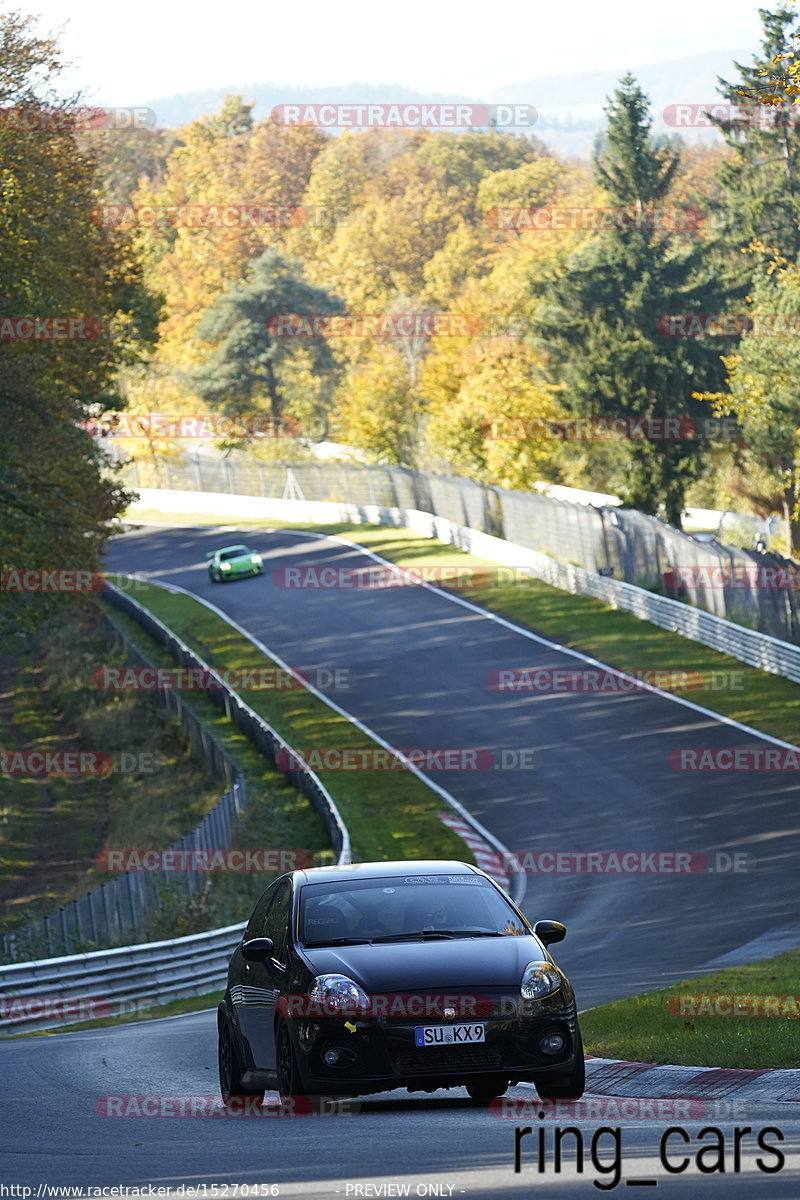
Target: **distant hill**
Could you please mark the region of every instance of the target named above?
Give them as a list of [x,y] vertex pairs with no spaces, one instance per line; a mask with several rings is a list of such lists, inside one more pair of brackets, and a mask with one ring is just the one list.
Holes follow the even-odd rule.
[[[556,75],[508,85],[495,90],[487,99],[491,102],[527,102],[535,105],[540,113],[535,132],[543,141],[563,154],[588,155],[596,134],[605,127],[604,105],[628,67],[624,65],[619,69]],[[686,142],[713,141],[719,136],[713,129],[679,129],[662,121],[662,114],[669,105],[706,105],[719,100],[717,77],[729,80],[736,77],[735,62],[750,63],[754,54],[752,48],[709,52],[630,68],[639,83],[651,99],[655,133],[673,134],[679,132]]]
[[[149,100],[146,105],[155,110],[159,126],[175,127],[217,110],[226,95],[235,94],[255,103],[254,113],[257,118],[265,118],[276,105],[284,103],[359,103],[504,102],[534,104],[540,114],[534,132],[545,144],[564,155],[589,156],[596,135],[605,127],[603,107],[628,67],[624,64],[617,70],[602,70],[553,75],[502,86],[484,97],[471,97],[455,93],[422,93],[398,84],[377,85],[358,83],[328,87],[282,86],[270,83],[238,84]],[[735,76],[734,61],[749,63],[754,55],[752,49],[707,52],[644,65],[629,67],[652,101],[655,133],[679,133],[687,142],[712,141],[718,136],[712,129],[676,129],[664,123],[662,115],[667,106],[677,104],[702,105],[718,101],[717,76],[729,79]]]

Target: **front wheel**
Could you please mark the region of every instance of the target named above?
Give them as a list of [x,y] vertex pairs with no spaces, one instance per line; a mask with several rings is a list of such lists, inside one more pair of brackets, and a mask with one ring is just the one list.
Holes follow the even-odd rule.
[[585,1065],[583,1045],[579,1031],[575,1039],[575,1059],[571,1068],[566,1072],[559,1073],[553,1072],[543,1075],[534,1081],[537,1092],[541,1099],[559,1099],[578,1100],[583,1096],[585,1089]]
[[282,1021],[277,1030],[276,1047],[278,1086],[281,1104],[284,1110],[297,1115],[302,1115],[312,1112],[314,1107],[314,1100],[304,1093],[296,1058],[288,1026]]
[[263,1097],[263,1089],[244,1086],[241,1079],[242,1073],[241,1064],[228,1019],[220,1020],[218,1031],[218,1060],[220,1091],[223,1103],[226,1107],[235,1108],[240,1105],[242,1097]]

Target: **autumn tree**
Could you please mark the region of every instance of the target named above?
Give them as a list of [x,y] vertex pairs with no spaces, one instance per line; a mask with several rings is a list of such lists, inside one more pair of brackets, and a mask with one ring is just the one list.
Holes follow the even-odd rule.
[[[92,217],[101,192],[94,155],[80,144],[70,106],[56,91],[60,63],[57,43],[38,34],[32,19],[13,13],[0,18],[0,170],[4,186],[0,190],[0,322],[3,364],[0,393],[0,568],[98,568],[113,519],[125,508],[128,497],[106,468],[105,455],[81,426],[101,408],[118,404],[116,376],[121,360],[138,356],[144,332],[151,336],[154,312],[125,237],[101,229]],[[59,606],[60,596],[30,596],[8,593],[0,609],[1,628],[34,629]],[[40,322],[55,335],[54,320],[74,323],[60,326],[75,335],[19,338],[20,319]],[[25,110],[29,128],[19,128],[12,115]]]
[[721,165],[718,176],[725,196],[716,209],[721,235],[730,252],[732,269],[740,279],[752,269],[750,262],[743,262],[737,251],[755,241],[759,246],[755,262],[767,263],[775,254],[794,260],[800,252],[800,109],[784,102],[782,97],[763,87],[764,75],[780,57],[791,54],[797,45],[798,13],[783,7],[775,11],[759,10],[764,30],[761,51],[750,66],[735,63],[740,78],[732,82],[720,80],[720,93],[736,109],[727,120],[715,120],[733,154]]
[[800,309],[800,272],[796,264],[782,260],[757,270],[747,311],[753,311],[752,326],[741,339],[735,353],[725,357],[727,391],[703,398],[713,400],[717,414],[735,417],[742,434],[743,449],[739,456],[746,469],[739,485],[742,495],[765,516],[776,510],[783,513],[787,554],[791,555],[800,545],[800,395],[797,384],[800,373],[800,346],[797,339],[798,313]]
[[192,385],[213,410],[231,414],[267,412],[277,421],[288,414],[310,416],[303,406],[304,389],[319,381],[323,386],[315,417],[322,420],[338,367],[326,335],[295,336],[293,318],[300,315],[317,316],[331,315],[341,311],[341,302],[324,289],[313,286],[305,280],[299,260],[285,258],[276,248],[269,248],[252,265],[246,281],[225,291],[203,316],[198,328],[198,337],[205,345],[203,362],[192,374]]
[[[706,411],[691,395],[699,384],[722,380],[718,348],[704,339],[662,337],[659,322],[669,314],[721,311],[724,297],[704,263],[701,243],[682,240],[648,222],[647,214],[667,196],[678,168],[678,151],[652,144],[648,100],[630,74],[622,80],[606,110],[609,122],[603,150],[595,156],[595,174],[613,206],[641,215],[631,228],[621,223],[581,243],[552,289],[537,317],[537,340],[548,354],[550,375],[565,386],[565,402],[573,416],[655,420],[669,418],[701,421]],[[627,469],[619,484],[626,502],[649,513],[661,511],[672,524],[680,525],[686,487],[701,473],[703,439],[684,436],[661,440],[642,437],[626,442]]]

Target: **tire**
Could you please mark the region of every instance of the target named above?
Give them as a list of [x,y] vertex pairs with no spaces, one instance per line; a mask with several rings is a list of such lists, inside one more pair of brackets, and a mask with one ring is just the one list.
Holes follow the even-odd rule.
[[285,1021],[281,1021],[276,1030],[276,1064],[278,1080],[278,1089],[282,1107],[291,1114],[304,1115],[313,1112],[315,1107],[314,1098],[307,1095],[304,1091],[288,1026]]
[[218,1061],[220,1092],[224,1106],[231,1108],[241,1107],[242,1098],[263,1097],[264,1090],[245,1086],[241,1081],[242,1067],[228,1019],[223,1017],[219,1022],[218,1033]]
[[576,1037],[575,1060],[570,1070],[564,1073],[553,1072],[542,1076],[534,1081],[537,1093],[541,1099],[559,1099],[578,1100],[583,1096],[585,1089],[585,1063],[583,1046],[580,1031]]
[[487,1105],[493,1100],[505,1094],[509,1086],[509,1080],[489,1077],[485,1078],[478,1077],[466,1085],[470,1099],[477,1105]]
[[209,578],[211,583],[218,583],[219,581],[218,577],[213,571],[209,571]]

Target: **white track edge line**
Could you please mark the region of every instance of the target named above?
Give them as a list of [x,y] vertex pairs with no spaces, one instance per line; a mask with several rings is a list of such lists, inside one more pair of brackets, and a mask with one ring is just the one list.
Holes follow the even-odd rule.
[[[675,694],[633,677],[625,672],[579,651],[549,640],[487,609],[481,607],[447,590],[431,584],[425,580],[413,585],[424,588],[460,606],[513,632],[550,649],[570,656],[635,684],[639,690],[648,691],[747,734],[785,749],[800,750],[800,746],[792,744]],[[331,540],[357,550],[381,564],[406,573],[413,573],[415,567],[403,567],[384,558],[360,544],[338,535],[318,533],[300,530],[264,529],[272,535],[300,536],[318,540]]]
[[518,859],[498,838],[487,829],[453,796],[429,777],[414,764],[405,760],[401,752],[362,722],[305,680],[279,656],[213,603],[179,585],[146,578],[145,581],[165,589],[173,589],[198,601],[225,621],[264,654],[301,682],[304,688],[396,757],[427,786],[437,794],[475,830],[500,852],[505,862],[514,866],[512,873],[512,898],[517,905],[521,905],[525,895],[527,882]]

